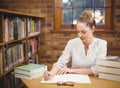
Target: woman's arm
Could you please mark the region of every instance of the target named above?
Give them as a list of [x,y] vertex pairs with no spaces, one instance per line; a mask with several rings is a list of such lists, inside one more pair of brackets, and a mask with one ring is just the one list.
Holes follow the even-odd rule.
[[76,74],[83,74],[90,75],[94,75],[93,70],[92,72],[91,68],[88,68],[76,69],[67,68],[67,72],[69,73]]
[[43,75],[44,79],[47,80],[52,78],[53,76],[58,75],[66,74],[68,70],[66,68],[62,68],[57,66],[52,66],[54,67],[50,70],[52,71],[46,71]]
[[91,69],[95,75],[98,75],[99,71],[98,70],[98,64],[97,63],[98,59],[106,57],[107,53],[107,41],[103,40],[105,41],[100,42],[99,47],[98,46],[99,52],[97,54],[96,61],[92,67],[91,65]]
[[67,68],[63,68],[55,66],[55,68],[54,66],[50,72],[52,75],[60,75],[68,73],[75,74],[83,74],[90,75],[94,75],[93,70],[92,72],[91,68],[87,68],[77,69]]
[[64,69],[62,68],[66,68],[68,62],[69,62],[71,55],[71,46],[69,42],[69,40],[62,54],[59,58],[57,62],[55,63],[50,71],[46,71],[43,76],[44,78],[44,79],[48,80],[49,79],[53,76],[59,74],[66,74],[67,71]]

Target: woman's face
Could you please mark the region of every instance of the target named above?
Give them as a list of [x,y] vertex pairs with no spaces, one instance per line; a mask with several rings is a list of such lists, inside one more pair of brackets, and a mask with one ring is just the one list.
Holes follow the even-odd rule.
[[93,37],[94,28],[92,28],[88,27],[85,23],[78,22],[77,25],[77,32],[79,37],[82,41],[84,44],[88,44],[92,41]]

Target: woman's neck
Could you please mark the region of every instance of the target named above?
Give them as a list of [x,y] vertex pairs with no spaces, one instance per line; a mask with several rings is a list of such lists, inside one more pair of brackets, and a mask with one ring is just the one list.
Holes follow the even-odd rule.
[[90,47],[88,46],[93,43],[94,39],[94,37],[92,37],[92,38],[87,41],[89,42],[84,42],[84,46],[86,47]]
[[92,37],[92,38],[88,40],[89,41],[84,43],[85,54],[86,56],[89,49],[89,45],[93,43],[94,39],[94,37]]

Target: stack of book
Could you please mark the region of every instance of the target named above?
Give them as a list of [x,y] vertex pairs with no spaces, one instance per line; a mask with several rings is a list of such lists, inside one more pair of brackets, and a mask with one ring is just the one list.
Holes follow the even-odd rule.
[[106,58],[102,59],[100,59],[97,61],[99,74],[99,78],[111,80],[116,81],[120,81],[120,57],[118,56],[107,56]]
[[47,70],[47,66],[46,65],[36,64],[28,64],[26,65],[20,66],[15,68],[15,77],[25,79],[31,80],[32,79],[42,76],[45,71]]
[[107,56],[106,58],[100,59],[97,61],[99,74],[99,78],[111,80],[118,81],[120,81],[120,56]]

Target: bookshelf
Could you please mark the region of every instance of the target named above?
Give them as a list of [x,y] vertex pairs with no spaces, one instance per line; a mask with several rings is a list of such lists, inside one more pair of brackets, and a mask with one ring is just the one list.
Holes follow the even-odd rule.
[[[0,78],[1,78],[9,73],[14,70],[15,67],[25,63],[29,63],[29,58],[33,57],[38,59],[38,53],[40,49],[40,31],[44,26],[43,27],[44,21],[44,15],[37,15],[25,13],[13,11],[2,9],[0,9]],[[37,60],[36,60],[37,62],[39,61]]]

